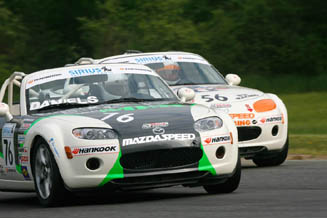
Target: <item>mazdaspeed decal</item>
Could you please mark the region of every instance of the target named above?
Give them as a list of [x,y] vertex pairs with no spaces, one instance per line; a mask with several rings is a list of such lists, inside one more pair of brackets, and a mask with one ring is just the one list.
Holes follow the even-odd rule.
[[123,143],[122,146],[125,146],[135,144],[151,143],[152,142],[167,141],[176,140],[181,141],[195,139],[195,134],[189,134],[185,133],[187,134],[166,134],[145,136],[132,138],[123,139]]

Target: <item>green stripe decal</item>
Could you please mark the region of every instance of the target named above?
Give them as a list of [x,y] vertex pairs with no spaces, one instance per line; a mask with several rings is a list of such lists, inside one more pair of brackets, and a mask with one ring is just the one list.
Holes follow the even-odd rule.
[[120,164],[120,161],[119,161],[122,155],[120,151],[117,159],[114,165],[109,172],[102,182],[98,185],[101,186],[102,186],[109,182],[111,180],[115,179],[124,178],[123,168]]
[[0,152],[0,157],[4,159],[4,156],[2,152]]
[[203,152],[203,155],[199,162],[199,171],[209,171],[212,175],[216,175],[216,171],[210,162],[208,158],[205,153],[202,143],[201,144],[201,148]]
[[21,165],[16,165],[16,171],[21,174],[22,174],[21,167]]

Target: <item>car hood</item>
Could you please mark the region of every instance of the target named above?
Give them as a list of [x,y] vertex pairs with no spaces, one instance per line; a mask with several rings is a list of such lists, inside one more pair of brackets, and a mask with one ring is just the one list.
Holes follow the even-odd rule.
[[194,112],[199,113],[208,114],[210,109],[201,105],[173,103],[155,103],[151,102],[151,104],[147,103],[124,104],[104,105],[65,110],[54,117],[53,115],[50,117],[64,121],[68,121],[68,115],[77,115],[76,121],[80,127],[95,126],[90,123],[83,123],[83,119],[78,119],[78,116],[86,117],[98,122],[99,120],[106,123],[118,133],[120,142],[123,148],[124,152],[132,152],[150,149],[158,149],[165,148],[190,146],[194,140],[200,141],[199,137],[200,137],[199,133],[194,130]]

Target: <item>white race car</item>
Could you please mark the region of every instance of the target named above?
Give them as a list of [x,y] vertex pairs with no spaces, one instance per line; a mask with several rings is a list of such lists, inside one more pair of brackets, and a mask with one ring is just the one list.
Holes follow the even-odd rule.
[[[205,106],[182,102],[158,75],[146,66],[131,64],[104,64],[75,66],[44,70],[27,75],[16,71],[4,83],[0,92],[0,146],[0,191],[35,191],[42,205],[55,205],[62,202],[73,191],[100,189],[139,189],[179,185],[190,186],[203,186],[208,193],[226,193],[234,191],[239,186],[241,171],[238,149],[237,130],[231,118],[223,112],[219,114]],[[185,101],[192,99],[195,95],[192,90],[185,88],[179,93],[179,97]],[[14,102],[14,90],[19,90],[20,102]],[[8,93],[8,99],[4,104],[5,93]]]
[[173,89],[176,93],[181,87],[187,87],[193,89],[197,94],[193,102],[206,105],[213,109],[223,111],[229,114],[234,121],[237,127],[240,152],[241,156],[247,159],[252,159],[255,164],[259,166],[274,166],[282,164],[286,159],[288,151],[288,121],[287,110],[282,100],[274,94],[266,93],[253,89],[238,86],[241,80],[238,75],[233,74],[229,74],[224,78],[215,67],[202,57],[196,54],[183,52],[166,52],[144,53],[135,52],[96,60],[85,58],[80,59],[76,64],[81,64],[89,62],[98,63],[133,63],[144,64],[157,72]]

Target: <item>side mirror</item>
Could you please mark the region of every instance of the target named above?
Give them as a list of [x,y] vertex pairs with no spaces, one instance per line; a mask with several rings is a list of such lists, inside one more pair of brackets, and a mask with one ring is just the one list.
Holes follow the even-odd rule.
[[180,88],[177,92],[178,97],[180,98],[182,102],[185,102],[193,100],[195,97],[195,93],[192,89],[188,88]]
[[225,78],[229,85],[236,85],[236,86],[240,84],[241,80],[241,78],[236,74],[227,74]]
[[14,118],[13,117],[9,110],[9,106],[5,103],[2,103],[1,101],[0,106],[0,117],[3,116],[5,116],[6,120],[6,121],[10,121]]

